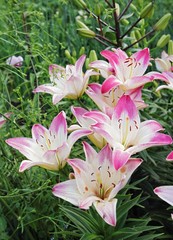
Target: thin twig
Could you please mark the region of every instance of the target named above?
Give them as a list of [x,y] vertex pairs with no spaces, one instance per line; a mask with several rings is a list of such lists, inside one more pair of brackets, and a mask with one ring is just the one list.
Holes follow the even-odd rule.
[[[100,20],[100,21],[103,25],[108,27],[110,29],[115,32],[116,30],[116,29],[110,26],[105,22],[101,19]],[[85,9],[88,13],[92,15],[95,19],[98,19],[97,15],[96,15],[88,9]]]
[[136,19],[138,20],[134,23],[132,25],[120,38],[123,39],[124,37],[125,36],[136,26],[141,19],[140,17],[139,19]]
[[119,14],[118,21],[119,19],[119,22],[122,17],[126,12],[130,6],[130,4],[131,4],[133,0],[130,0],[120,15]]
[[98,22],[100,30],[100,33],[103,37],[103,32],[102,25],[100,20],[100,16],[98,16]]
[[146,37],[154,33],[155,31],[153,28],[152,30],[136,41],[130,45],[123,49],[125,51],[130,48],[134,45],[142,40]]
[[111,9],[112,7],[113,9],[113,7],[109,1],[107,0],[105,0],[105,1]]
[[101,40],[97,37],[93,38],[104,45],[104,46],[109,47],[109,45]]
[[100,38],[105,41],[111,44],[112,45],[116,46],[117,48],[118,45],[110,41],[110,40],[103,36],[98,34],[96,34],[96,38],[97,36],[100,40]]
[[118,18],[116,11],[116,5],[115,0],[112,0],[114,9],[113,15],[114,15],[115,24],[116,30],[115,34],[116,34],[117,45],[118,47],[122,47],[120,36],[120,28]]

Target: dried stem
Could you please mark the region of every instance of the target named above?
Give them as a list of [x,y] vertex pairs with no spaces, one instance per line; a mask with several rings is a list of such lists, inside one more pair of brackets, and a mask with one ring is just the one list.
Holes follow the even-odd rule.
[[107,0],[105,0],[105,1],[111,9],[112,7],[113,9],[113,7],[109,1]]
[[97,36],[100,40],[100,38],[105,41],[111,44],[112,45],[116,46],[117,48],[117,44],[114,43],[110,41],[110,40],[103,36],[98,34],[96,34],[96,38]]
[[93,38],[104,45],[104,46],[109,47],[109,45],[97,37]]

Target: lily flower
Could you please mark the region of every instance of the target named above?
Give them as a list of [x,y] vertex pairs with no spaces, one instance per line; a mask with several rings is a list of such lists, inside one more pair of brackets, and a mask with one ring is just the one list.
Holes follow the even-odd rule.
[[142,87],[139,87],[135,89],[126,91],[127,92],[124,91],[119,87],[111,89],[110,91],[106,93],[102,93],[101,88],[102,90],[102,85],[101,85],[97,83],[92,83],[88,85],[88,90],[86,90],[86,94],[94,101],[101,111],[108,115],[110,117],[112,116],[114,109],[120,97],[125,94],[130,96],[131,98],[134,102],[138,109],[141,109],[146,107],[147,106],[142,99],[141,94],[142,96],[141,91]]
[[[91,126],[97,123],[97,121],[86,116],[84,115],[89,112],[85,109],[80,107],[71,107],[71,110],[76,119],[79,124],[80,125],[76,124],[72,125],[67,129],[70,131],[78,130],[79,131],[83,131],[83,129],[87,129],[92,131],[92,134],[91,134],[87,136],[90,140],[92,142],[100,149],[105,146],[106,142],[107,143],[102,136],[97,133],[94,132],[91,128]],[[94,113],[96,112],[98,117],[99,117],[99,120],[105,122],[105,121],[108,122],[110,121],[109,117],[101,113],[103,112],[97,111],[91,111]]]
[[[0,129],[6,123],[7,120],[6,118],[9,118],[11,116],[12,113],[9,112],[4,114],[4,116],[0,116]],[[4,117],[4,116],[6,116]],[[5,117],[7,117],[5,118]]]
[[[92,63],[90,66],[100,69],[101,75],[104,71],[104,76],[106,76],[105,72],[107,71],[107,75],[108,75],[107,79],[103,82],[102,89],[102,93],[106,93],[113,89],[117,87],[117,86],[124,91],[126,91],[134,89],[142,86],[146,83],[151,82],[153,79],[152,74],[151,76],[143,75],[145,72],[149,64],[150,58],[149,50],[150,49],[146,48],[144,49],[139,51],[135,53],[130,57],[123,51],[120,49],[114,49],[114,52],[109,50],[103,50],[100,54],[104,57],[109,61],[109,65],[106,65],[103,60],[101,63],[100,61],[97,67],[97,62]],[[107,70],[106,71],[106,66],[107,66]]]
[[9,57],[6,61],[6,64],[9,65],[16,67],[21,67],[23,63],[23,57],[19,56],[18,57],[14,56]]
[[67,139],[67,129],[66,116],[64,112],[62,111],[54,118],[48,130],[43,126],[39,124],[33,125],[32,130],[32,138],[21,137],[6,139],[6,143],[20,152],[28,159],[23,161],[22,162],[19,168],[19,172],[22,172],[34,166],[39,166],[51,170],[58,170],[64,167],[67,159],[70,153],[72,147],[75,142],[80,138],[91,133],[91,131],[87,130],[79,131],[75,131],[69,135]]
[[33,91],[34,93],[41,92],[45,92],[50,94],[53,95],[53,104],[57,103],[64,98],[75,99],[76,99],[82,96],[87,86],[89,79],[90,75],[98,75],[98,73],[97,73],[92,70],[87,70],[85,74],[83,74],[82,69],[86,57],[87,56],[83,55],[76,61],[75,65],[67,65],[66,68],[54,64],[49,66],[50,81],[52,82],[49,84],[44,84],[39,86]]
[[161,58],[156,58],[155,61],[156,66],[157,70],[161,72],[162,74],[159,73],[154,76],[157,77],[157,75],[159,75],[158,79],[160,79],[166,82],[167,85],[162,85],[157,88],[156,91],[159,91],[163,89],[168,89],[173,90],[173,69],[172,65],[173,61],[173,55],[168,55],[164,50],[161,54]]
[[53,193],[55,196],[63,199],[82,209],[88,209],[93,204],[97,211],[99,215],[103,218],[105,222],[113,226],[117,225],[116,224],[116,209],[117,199],[115,198],[117,194],[126,184],[130,177],[137,167],[141,164],[142,160],[140,159],[130,159],[123,168],[117,171],[114,168],[112,161],[112,151],[108,144],[98,153],[88,144],[85,141],[83,144],[86,158],[86,162],[80,159],[69,159],[68,162],[74,170],[74,178],[64,182],[59,183],[53,187]]
[[[161,187],[157,187],[154,189],[154,193],[163,200],[172,206],[173,206],[173,186],[159,186]],[[171,214],[171,218],[173,219],[173,214]]]
[[92,114],[92,112],[86,113],[85,115],[98,121],[97,123],[91,127],[94,131],[102,136],[110,145],[113,149],[113,157],[114,165],[117,170],[126,164],[130,156],[136,153],[153,146],[158,146],[170,144],[173,142],[170,136],[159,132],[160,130],[164,130],[162,126],[155,120],[148,120],[140,123],[140,119],[138,111],[134,103],[129,96],[125,95],[120,98],[114,110],[110,123],[106,122],[99,122],[98,118],[97,113]]

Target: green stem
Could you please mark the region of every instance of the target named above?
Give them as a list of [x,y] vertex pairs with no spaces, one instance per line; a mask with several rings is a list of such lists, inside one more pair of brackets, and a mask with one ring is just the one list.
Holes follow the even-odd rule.
[[128,9],[133,0],[130,0],[120,15],[119,15],[118,19],[120,22],[120,20],[126,12]]

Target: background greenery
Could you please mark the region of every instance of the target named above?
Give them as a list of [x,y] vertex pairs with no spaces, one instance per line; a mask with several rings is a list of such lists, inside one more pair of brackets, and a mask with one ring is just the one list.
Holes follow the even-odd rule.
[[[67,178],[69,170],[68,166],[60,173],[52,172],[36,167],[23,173],[18,173],[19,165],[24,158],[21,154],[6,145],[4,140],[11,137],[24,136],[30,137],[32,124],[39,123],[48,127],[54,116],[62,110],[66,111],[69,125],[75,121],[70,111],[71,105],[79,106],[79,102],[63,100],[56,106],[52,105],[51,95],[45,94],[33,94],[32,90],[38,85],[49,82],[48,67],[52,62],[64,66],[68,63],[74,63],[82,51],[89,56],[89,52],[93,49],[97,52],[98,58],[100,58],[99,52],[106,47],[93,39],[87,39],[77,35],[75,19],[77,15],[93,30],[98,27],[93,18],[74,6],[70,0],[51,0],[47,1],[41,0],[36,1],[0,0],[1,11],[0,18],[0,113],[13,112],[12,116],[0,130],[0,240],[6,240],[67,239],[133,239],[173,239],[173,223],[170,217],[172,209],[152,192],[155,187],[161,185],[173,185],[173,164],[165,161],[165,157],[172,150],[171,146],[153,148],[142,152],[138,155],[145,161],[132,177],[131,182],[118,196],[119,200],[118,213],[118,225],[114,228],[105,224],[100,217],[95,215],[94,208],[87,212],[82,211],[59,199],[54,197],[51,192],[52,187],[58,182]],[[165,132],[173,136],[173,96],[170,90],[162,91],[161,94],[155,92],[158,82],[146,85],[142,95],[149,107],[141,112],[141,119],[154,119],[160,122],[165,128]],[[163,1],[155,0],[155,11],[153,17],[140,24],[135,28],[141,31],[148,29],[166,13],[172,11],[172,0]],[[163,33],[173,35],[172,29],[173,19],[166,29],[151,40],[153,36],[140,43],[138,47],[142,48],[147,46],[151,48],[151,57],[159,57],[162,49],[156,48],[156,43]],[[128,19],[129,23],[122,23],[121,30],[125,31],[137,18],[147,1],[136,0],[132,2],[138,10],[129,9],[127,13],[135,13]],[[95,7],[99,2],[103,7],[103,18],[113,24],[111,14],[105,6],[104,1],[88,0],[87,3],[92,11],[95,11]],[[25,59],[22,68],[18,69],[6,65],[6,59],[13,55],[20,55]],[[80,140],[71,153],[71,157],[84,158]],[[94,104],[84,96],[80,101],[92,108],[97,108]],[[121,10],[126,5],[127,1],[121,1]],[[126,38],[127,43],[132,40]],[[66,50],[72,55],[69,57]],[[164,50],[168,51],[166,45]],[[129,48],[129,52],[134,50]]]

